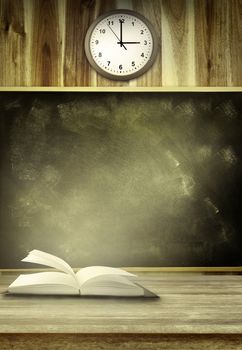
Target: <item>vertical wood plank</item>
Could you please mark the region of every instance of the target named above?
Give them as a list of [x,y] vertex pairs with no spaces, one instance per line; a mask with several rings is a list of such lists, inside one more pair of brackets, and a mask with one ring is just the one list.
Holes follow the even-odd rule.
[[67,0],[66,9],[66,29],[65,44],[64,67],[64,84],[67,86],[88,86],[91,81],[93,86],[97,85],[91,74],[91,68],[86,58],[84,50],[84,46],[85,34],[89,26],[96,17],[99,12],[100,2],[89,0],[83,1]]
[[32,0],[24,0],[24,18],[25,34],[26,32],[25,39],[25,49],[21,59],[25,64],[25,85],[28,86],[32,86],[33,83],[32,78],[32,59],[31,61],[32,53],[32,43],[33,23],[33,4],[34,4]]
[[229,32],[228,30],[229,36],[231,59],[231,84],[229,85],[236,86],[242,86],[242,0],[230,0],[230,15]]
[[231,62],[229,22],[230,11],[229,10],[232,3],[231,1],[223,0],[218,1],[216,0],[209,1],[199,0],[195,12],[195,22],[196,44],[195,48],[196,52],[196,70],[197,86],[222,86],[231,85]]
[[61,43],[59,35],[58,8],[58,0],[34,0],[33,9],[33,17],[32,28],[33,32],[32,37],[32,57],[31,61],[32,75],[32,85],[37,86],[58,86],[60,82],[59,75],[59,63],[61,56]]
[[24,56],[26,36],[24,25],[24,8],[22,0],[1,0],[0,5],[0,62],[1,60],[0,69],[0,86],[18,86],[25,85],[25,63],[22,57]]
[[171,85],[190,86],[195,85],[195,68],[194,45],[194,0],[162,0],[162,19],[161,17],[162,24],[162,85],[170,86]]
[[208,52],[210,44],[209,41],[210,40],[209,33],[210,29],[209,24],[211,21],[211,13],[209,19],[207,12],[207,1],[201,0],[197,0],[195,8],[195,49],[196,71],[196,84],[203,86],[209,86],[210,82],[211,59],[210,58]]
[[58,69],[59,75],[59,86],[64,86],[64,68],[65,48],[65,40],[66,20],[66,0],[58,0],[58,14],[59,24],[58,22],[59,28],[59,36],[61,51],[61,55],[59,59],[59,65]]

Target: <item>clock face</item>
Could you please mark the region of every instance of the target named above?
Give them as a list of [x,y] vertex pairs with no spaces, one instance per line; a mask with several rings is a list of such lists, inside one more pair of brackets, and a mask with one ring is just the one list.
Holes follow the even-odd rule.
[[151,67],[155,59],[157,52],[157,39],[153,28],[149,21],[142,16],[133,11],[125,10],[116,10],[103,15],[93,22],[87,33],[85,41],[85,49],[87,57],[90,63],[99,73],[108,78],[119,80],[128,80],[136,77],[142,74]]

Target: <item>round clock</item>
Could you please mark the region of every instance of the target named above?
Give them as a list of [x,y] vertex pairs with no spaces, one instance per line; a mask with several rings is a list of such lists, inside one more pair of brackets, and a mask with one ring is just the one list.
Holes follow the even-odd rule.
[[117,80],[129,80],[138,77],[149,69],[152,65],[156,57],[158,48],[158,41],[152,25],[145,17],[133,11],[127,10],[116,10],[104,14],[95,20],[88,29],[85,39],[85,51],[89,62],[96,71],[107,78]]

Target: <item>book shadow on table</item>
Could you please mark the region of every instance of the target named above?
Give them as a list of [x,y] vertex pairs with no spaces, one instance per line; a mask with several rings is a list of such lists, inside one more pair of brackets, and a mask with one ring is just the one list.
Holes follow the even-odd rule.
[[155,295],[149,296],[134,296],[130,297],[120,296],[111,296],[81,295],[83,296],[77,295],[61,295],[39,294],[13,294],[6,291],[6,292],[3,293],[3,297],[14,299],[18,298],[19,299],[56,299],[54,300],[61,299],[77,299],[82,300],[80,299],[91,300],[115,300],[132,301],[136,301],[151,302],[156,301],[161,299],[160,296],[153,294]]

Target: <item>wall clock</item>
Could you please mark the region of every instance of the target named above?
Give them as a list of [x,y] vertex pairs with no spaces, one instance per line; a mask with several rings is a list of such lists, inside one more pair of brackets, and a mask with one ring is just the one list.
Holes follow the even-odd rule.
[[115,80],[129,80],[138,77],[149,69],[153,64],[157,54],[158,46],[158,42],[156,34],[152,25],[147,19],[135,11],[127,10],[115,10],[104,14],[99,17],[92,23],[87,32],[85,39],[85,51],[89,62],[96,71],[107,78]]

